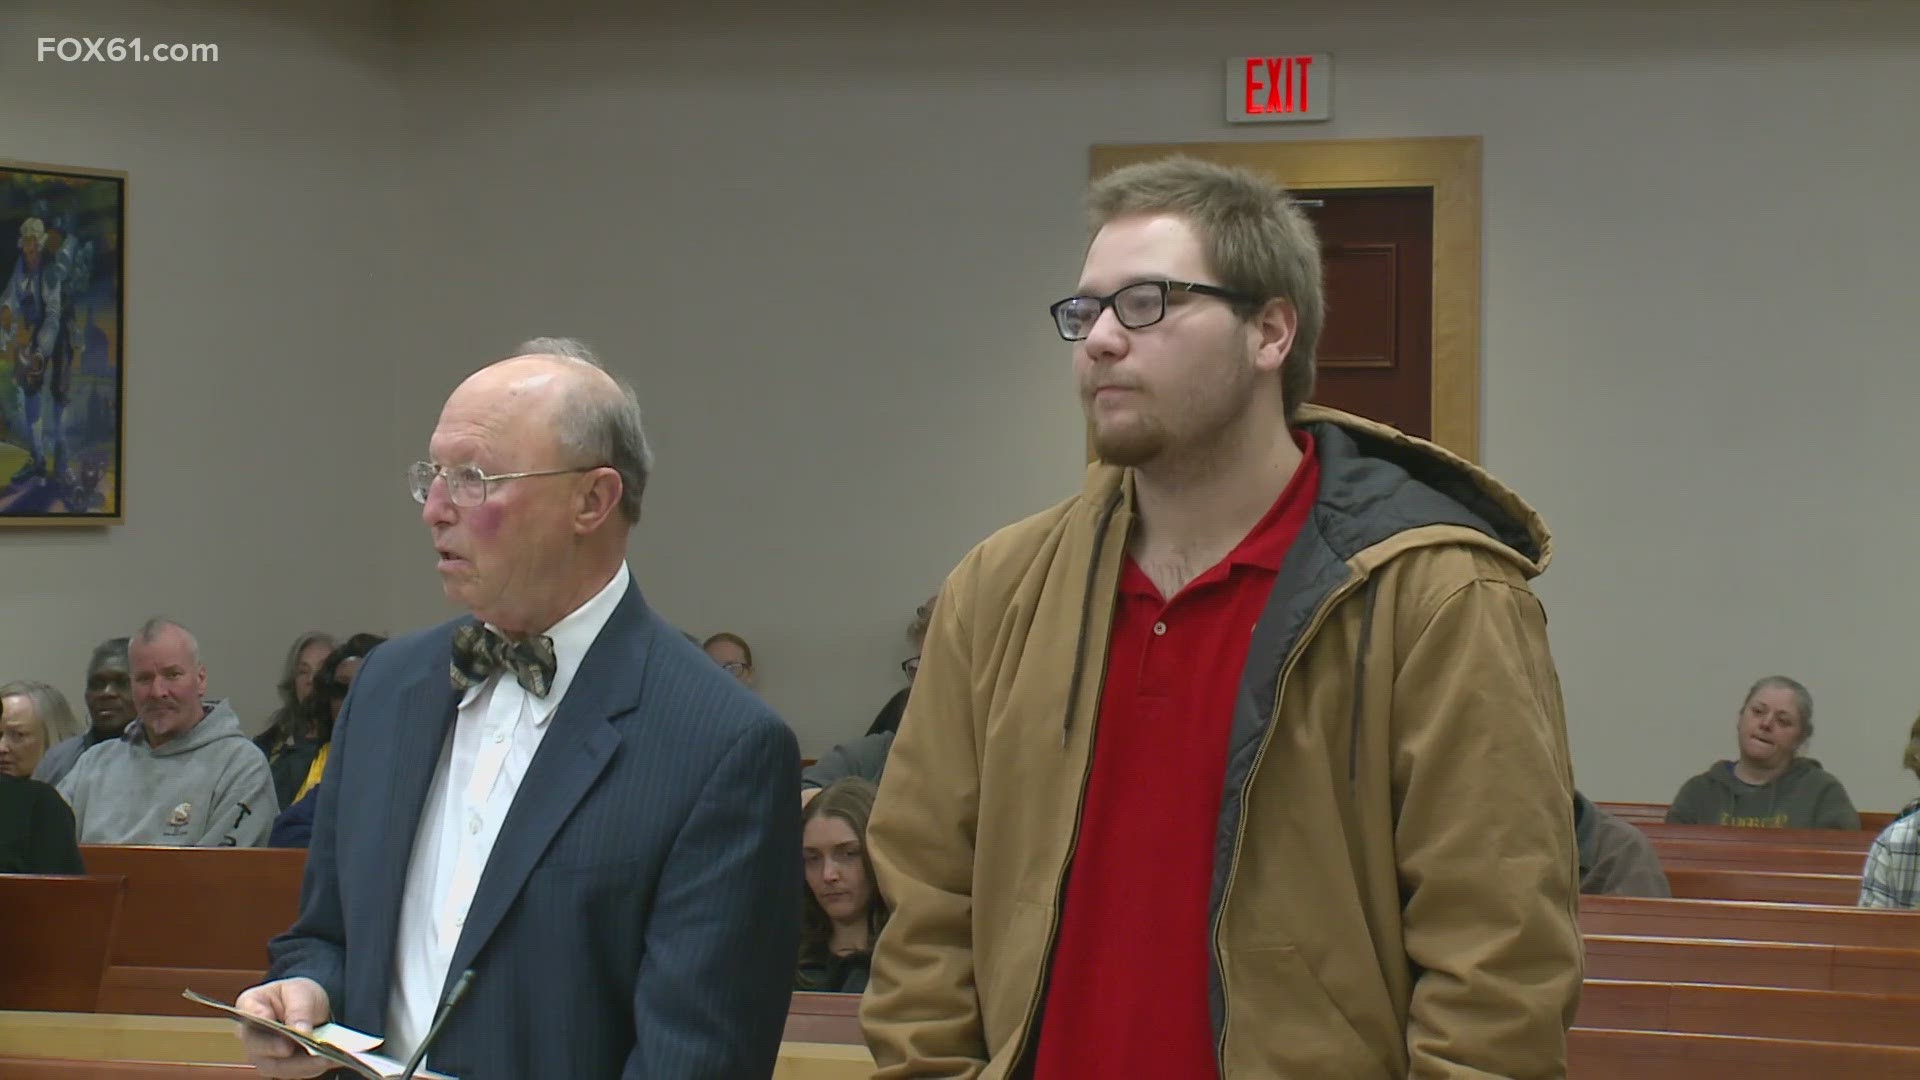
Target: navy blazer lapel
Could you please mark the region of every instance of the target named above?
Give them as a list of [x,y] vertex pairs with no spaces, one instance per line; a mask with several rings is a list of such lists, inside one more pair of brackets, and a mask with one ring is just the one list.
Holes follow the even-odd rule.
[[448,984],[471,964],[518,894],[532,870],[556,834],[604,770],[621,740],[608,721],[637,707],[650,637],[648,611],[637,589],[631,587],[587,653],[534,756],[502,826],[480,880],[449,967]]
[[[371,911],[379,922],[370,929],[369,941],[392,943],[397,937],[401,904],[418,827],[449,729],[457,713],[459,694],[447,673],[451,636],[444,638],[448,658],[413,680],[398,695],[398,711],[388,720],[393,726],[388,786],[389,798],[378,866],[373,867],[374,895]],[[393,949],[389,947],[378,949],[375,964],[381,994],[390,990]]]

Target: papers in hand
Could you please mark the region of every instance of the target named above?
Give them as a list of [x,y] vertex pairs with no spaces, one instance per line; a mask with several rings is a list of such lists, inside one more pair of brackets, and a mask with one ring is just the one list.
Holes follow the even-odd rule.
[[[231,1005],[186,990],[182,993],[186,999],[221,1012],[243,1023],[281,1036],[293,1042],[310,1054],[327,1060],[368,1080],[398,1080],[404,1070],[404,1064],[372,1051],[381,1044],[382,1039],[336,1024],[323,1024],[309,1032],[302,1032],[281,1023],[249,1014]],[[421,1080],[456,1080],[452,1077],[422,1067],[414,1075]]]

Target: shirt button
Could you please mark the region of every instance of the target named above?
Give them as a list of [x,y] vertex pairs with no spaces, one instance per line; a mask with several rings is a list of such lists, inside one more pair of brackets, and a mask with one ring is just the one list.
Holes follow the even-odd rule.
[[469,830],[470,834],[476,834],[481,830],[482,822],[478,815],[470,816],[469,823]]
[[497,744],[504,742],[506,736],[504,730],[496,730],[493,734],[493,742]]
[[1156,636],[1163,636],[1167,631],[1167,626],[1163,621],[1154,623],[1153,632]]

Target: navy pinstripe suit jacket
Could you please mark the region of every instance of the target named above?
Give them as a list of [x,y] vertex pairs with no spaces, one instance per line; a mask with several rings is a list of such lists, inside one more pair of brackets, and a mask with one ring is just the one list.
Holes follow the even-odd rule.
[[[796,960],[801,898],[797,744],[791,730],[762,702],[652,612],[631,588],[589,650],[532,761],[483,873],[451,964],[448,983],[469,967],[476,977],[429,1055],[431,1067],[464,1080],[766,1078],[776,1063]],[[456,621],[382,644],[363,663],[336,728],[319,796],[298,922],[270,944],[271,977],[307,976],[327,988],[336,1021],[375,1035],[384,1032],[404,879],[426,796],[459,700],[447,671]]]

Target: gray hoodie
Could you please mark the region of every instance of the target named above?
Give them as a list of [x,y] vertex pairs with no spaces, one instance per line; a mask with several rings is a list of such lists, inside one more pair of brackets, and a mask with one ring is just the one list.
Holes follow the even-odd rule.
[[278,809],[271,774],[265,756],[242,731],[237,715],[225,700],[205,703],[203,719],[191,730],[156,749],[148,746],[140,721],[131,723],[123,736],[88,749],[58,787],[73,809],[81,843],[211,847],[230,846],[252,847],[264,844]]
[[1665,819],[1669,823],[1771,828],[1860,830],[1860,819],[1841,782],[1823,770],[1816,759],[1797,758],[1782,775],[1767,784],[1749,785],[1737,778],[1731,760],[1723,760],[1686,782],[1676,795]]

